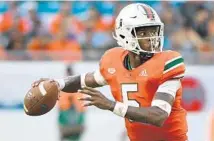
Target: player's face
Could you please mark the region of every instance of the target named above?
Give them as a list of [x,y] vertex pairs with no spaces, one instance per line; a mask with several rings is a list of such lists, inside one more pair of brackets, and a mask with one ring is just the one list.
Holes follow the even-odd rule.
[[[143,39],[138,39],[139,44],[141,48],[142,49],[146,51],[150,51],[148,52],[155,51],[160,51],[160,49],[158,48],[154,48],[154,45],[156,41],[157,43],[157,39],[155,39],[154,36],[158,36],[159,28],[159,26],[151,26],[147,27],[142,27],[136,28],[136,34],[137,38],[145,38]],[[153,37],[153,38],[149,38],[149,37]]]

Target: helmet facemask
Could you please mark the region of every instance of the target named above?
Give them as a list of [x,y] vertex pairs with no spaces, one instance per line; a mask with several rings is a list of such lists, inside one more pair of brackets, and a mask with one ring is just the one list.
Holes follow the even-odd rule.
[[155,25],[157,26],[146,26],[133,28],[131,33],[133,37],[137,43],[136,49],[140,51],[138,52],[153,53],[157,53],[162,51],[162,45],[161,47],[162,41],[163,36],[160,36],[160,25]]

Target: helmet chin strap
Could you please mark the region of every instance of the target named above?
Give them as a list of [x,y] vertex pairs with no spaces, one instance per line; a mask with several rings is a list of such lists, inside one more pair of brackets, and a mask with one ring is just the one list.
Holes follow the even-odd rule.
[[151,59],[154,55],[154,53],[143,52],[139,52],[141,53],[138,55],[140,55],[140,59],[142,64],[146,62],[147,60]]
[[[154,55],[154,53],[149,52],[145,52],[139,51],[138,54],[140,57],[141,64],[145,63],[147,60],[151,59]],[[138,45],[138,48],[140,48],[139,42],[137,45]]]

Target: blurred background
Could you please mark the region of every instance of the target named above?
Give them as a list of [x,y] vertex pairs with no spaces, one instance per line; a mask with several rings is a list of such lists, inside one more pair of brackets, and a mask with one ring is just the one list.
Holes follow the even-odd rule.
[[[214,2],[209,1],[130,1],[69,1],[65,2],[59,1],[0,1],[0,76],[1,80],[0,105],[0,141],[13,141],[17,140],[28,141],[66,141],[127,141],[123,119],[114,115],[110,112],[102,111],[93,107],[84,109],[76,98],[67,94],[63,94],[55,108],[49,114],[39,117],[30,117],[25,115],[23,111],[23,99],[32,82],[42,77],[58,78],[73,74],[78,74],[94,70],[98,68],[99,59],[107,49],[118,46],[116,42],[111,35],[114,30],[114,21],[119,11],[125,6],[134,2],[142,2],[150,5],[155,9],[165,24],[165,29],[164,50],[178,50],[183,56],[187,65],[187,71],[182,83],[184,90],[182,105],[188,111],[189,137],[189,141],[214,141],[214,92],[213,87],[214,73]],[[107,86],[100,89],[108,98],[113,99]]]

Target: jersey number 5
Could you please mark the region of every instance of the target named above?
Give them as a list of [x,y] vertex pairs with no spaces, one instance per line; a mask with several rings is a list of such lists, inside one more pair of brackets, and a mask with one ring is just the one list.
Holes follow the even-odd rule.
[[130,106],[136,107],[140,107],[140,105],[137,101],[136,99],[130,98],[130,96],[134,93],[132,92],[137,92],[138,90],[138,84],[136,83],[128,83],[126,84],[121,84],[122,92],[123,99],[123,103],[125,103],[129,105]]

